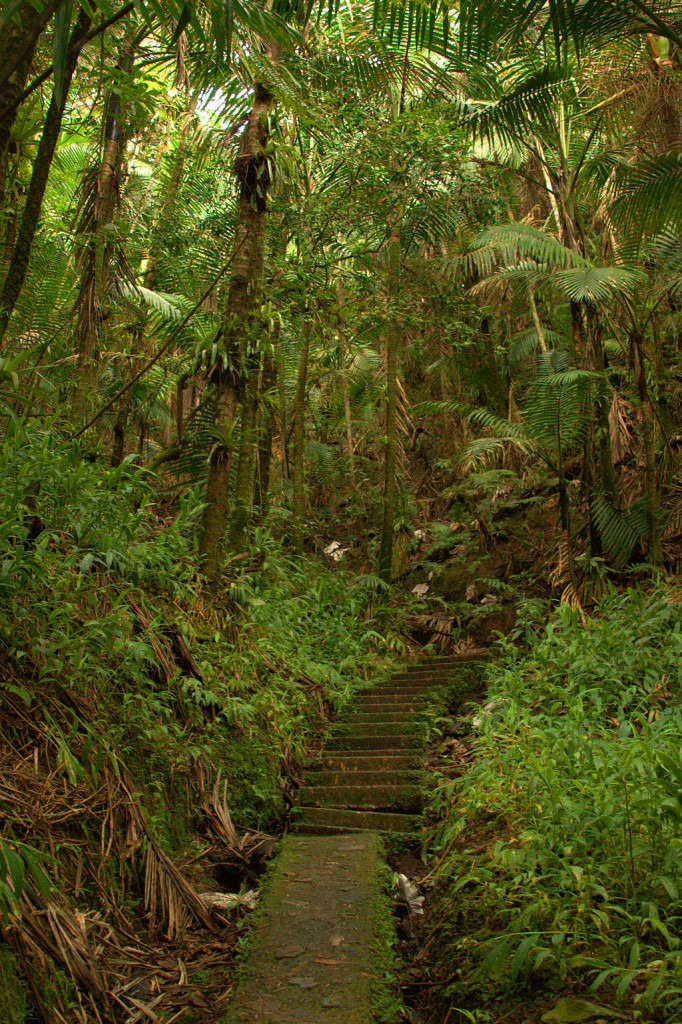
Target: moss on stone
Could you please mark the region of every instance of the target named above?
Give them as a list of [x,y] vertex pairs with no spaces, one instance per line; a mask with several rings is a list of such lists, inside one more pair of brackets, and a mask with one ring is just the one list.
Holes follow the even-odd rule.
[[17,971],[16,959],[8,946],[0,943],[0,1020],[5,1024],[25,1024],[27,1013],[27,999],[25,989]]
[[393,1024],[401,1018],[403,1003],[395,974],[397,934],[393,903],[391,895],[392,879],[392,872],[386,862],[383,847],[379,850],[381,857],[379,870],[377,870],[374,917],[374,932],[371,953],[371,977],[370,1000],[372,1016],[372,1024]]

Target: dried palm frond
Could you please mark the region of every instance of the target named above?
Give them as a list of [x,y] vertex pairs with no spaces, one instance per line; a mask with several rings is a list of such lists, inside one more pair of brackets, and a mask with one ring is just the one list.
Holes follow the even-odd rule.
[[458,653],[472,643],[469,639],[457,642],[453,637],[453,631],[460,628],[460,621],[458,616],[441,613],[426,613],[411,616],[408,620],[412,629],[427,631],[430,635],[427,642],[435,646],[437,650],[443,653]]
[[414,425],[409,415],[409,401],[401,380],[398,378],[396,382],[396,461],[400,474],[407,474],[408,466],[405,450],[405,439],[414,436]]
[[614,463],[618,464],[632,454],[633,448],[633,439],[631,407],[618,391],[614,390],[609,415],[609,423],[611,450]]
[[159,928],[163,928],[165,936],[172,941],[180,939],[193,921],[211,931],[215,931],[215,924],[202,900],[161,848],[151,832],[138,800],[134,797],[132,779],[128,776],[121,779],[121,785],[127,800],[128,829],[126,837],[131,854],[142,844],[145,850],[144,905],[148,915],[150,934],[154,934]]
[[230,861],[247,865],[254,861],[266,859],[271,854],[276,842],[276,838],[261,832],[246,832],[240,835],[233,823],[227,803],[227,783],[223,782],[221,788],[221,772],[219,771],[209,796],[205,787],[203,773],[199,772],[200,788],[200,806],[206,817],[212,835],[219,840]]
[[551,586],[556,589],[561,588],[561,602],[566,603],[580,614],[581,620],[585,626],[588,620],[579,593],[579,586],[575,580],[568,533],[563,531],[559,541],[557,565],[550,574],[549,579]]

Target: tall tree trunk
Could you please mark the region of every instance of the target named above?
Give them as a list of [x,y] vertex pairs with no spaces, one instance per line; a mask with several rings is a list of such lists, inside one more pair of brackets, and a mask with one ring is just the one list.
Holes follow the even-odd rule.
[[289,441],[289,427],[287,401],[284,370],[284,358],[281,344],[278,353],[278,377],[281,420],[282,465],[282,475],[284,479],[290,479],[290,463],[288,443]]
[[[610,437],[609,410],[605,395],[599,395],[594,404],[596,424],[596,434],[598,438],[600,484],[604,493],[613,505],[619,504],[617,477],[613,461]],[[593,304],[587,304],[585,310],[585,319],[587,330],[587,355],[591,368],[600,373],[604,371],[606,365],[601,337],[602,331],[597,309]]]
[[307,314],[303,321],[301,344],[298,361],[294,410],[294,446],[292,472],[293,496],[293,533],[294,549],[297,554],[302,555],[303,551],[305,508],[305,484],[304,463],[306,394],[309,348],[311,325]]
[[655,422],[654,413],[647,383],[642,339],[637,331],[633,331],[631,338],[631,358],[642,414],[642,438],[645,460],[644,492],[647,510],[649,555],[650,562],[656,566],[663,566],[663,555],[660,536],[660,524],[658,510],[658,494],[654,442]]
[[255,83],[254,98],[249,120],[242,137],[239,155],[234,165],[240,189],[232,268],[223,332],[223,342],[227,368],[221,358],[212,369],[211,375],[216,391],[214,427],[222,439],[212,447],[209,466],[205,509],[203,515],[200,555],[204,559],[206,576],[213,585],[220,576],[222,542],[225,531],[229,494],[231,430],[243,386],[242,373],[244,339],[248,338],[251,346],[255,346],[258,329],[257,315],[261,305],[267,197],[270,182],[269,163],[265,150],[269,137],[269,113],[274,97],[262,83]]
[[276,383],[276,366],[274,354],[268,353],[264,359],[262,383],[262,394],[265,399],[258,445],[258,468],[256,480],[256,496],[255,503],[259,510],[261,518],[267,514],[272,457],[272,448],[274,433],[275,419],[270,394]]
[[14,105],[23,91],[39,38],[62,0],[47,0],[41,5],[25,0],[8,20],[0,33],[0,188],[4,189],[7,151],[13,126],[18,110]]
[[386,377],[387,387],[385,432],[384,487],[382,520],[378,566],[379,576],[387,583],[391,583],[392,573],[394,530],[396,499],[396,427],[397,383],[401,338],[401,331],[398,304],[400,295],[401,243],[400,229],[402,212],[398,208],[389,223],[390,235],[387,245],[387,285],[389,312],[386,339]]
[[229,545],[234,552],[241,553],[245,548],[247,533],[253,511],[254,479],[258,438],[257,426],[260,397],[261,369],[260,364],[252,365],[248,376],[245,396],[241,408],[241,425],[239,454],[229,534]]
[[28,269],[32,246],[39,220],[50,171],[60,132],[69,90],[78,60],[78,45],[90,29],[91,20],[87,11],[82,9],[69,41],[61,99],[53,92],[44,125],[29,184],[20,228],[0,297],[0,343],[1,347],[13,311],[20,295]]
[[123,459],[125,451],[125,433],[128,421],[130,409],[130,389],[128,389],[122,398],[120,403],[116,420],[113,427],[114,439],[110,461],[111,467],[118,467],[121,463]]
[[487,316],[481,320],[480,330],[485,352],[488,381],[487,393],[484,397],[490,402],[495,412],[501,416],[506,415],[508,402],[503,383],[497,364],[495,345],[491,330],[491,318]]
[[[96,360],[106,314],[106,295],[109,279],[109,267],[112,254],[105,229],[114,219],[120,199],[119,191],[125,144],[124,126],[125,109],[117,92],[110,90],[105,100],[102,154],[96,182],[92,208],[85,207],[80,230],[88,233],[89,238],[80,263],[81,281],[77,304],[78,314],[76,387],[73,403],[73,417],[77,422],[85,418],[88,398],[95,386],[97,370]],[[133,64],[136,42],[128,34],[122,42],[117,67],[124,73],[130,73]]]
[[355,493],[356,479],[352,421],[348,384],[346,369],[344,326],[342,311],[344,297],[343,284],[339,281],[338,287],[339,305],[338,327],[339,331],[339,369],[344,411],[346,449],[349,469],[349,481],[351,492]]
[[529,282],[527,286],[527,295],[528,299],[539,348],[543,353],[547,353],[548,350],[535,299],[533,285]]

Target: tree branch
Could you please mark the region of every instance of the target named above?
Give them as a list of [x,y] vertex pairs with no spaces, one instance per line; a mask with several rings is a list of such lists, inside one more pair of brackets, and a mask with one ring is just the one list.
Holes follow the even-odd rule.
[[136,382],[154,366],[178,336],[182,330],[212,292],[215,287],[228,271],[245,240],[245,238],[234,250],[229,260],[213,280],[199,299],[166,341],[151,359],[103,406],[85,424],[80,430],[70,436],[67,440],[74,440],[81,436],[131,388]]
[[[135,2],[130,2],[119,11],[97,26],[74,46],[70,47],[67,53],[67,57],[71,55],[78,55],[85,46],[108,28],[122,19],[135,9]],[[40,87],[52,74],[54,70],[54,63],[51,63],[43,73],[31,82],[29,86],[0,112],[0,121],[24,102],[24,100]]]

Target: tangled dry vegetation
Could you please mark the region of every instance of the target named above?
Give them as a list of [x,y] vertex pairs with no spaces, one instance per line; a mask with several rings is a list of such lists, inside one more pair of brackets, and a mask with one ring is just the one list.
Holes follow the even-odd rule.
[[[219,779],[207,790],[208,766],[198,766],[175,799],[192,799],[203,842],[198,857],[177,865],[161,847],[141,801],[140,784],[101,739],[96,739],[85,705],[68,697],[77,717],[71,719],[66,705],[56,700],[44,707],[39,719],[16,698],[5,699],[1,727],[5,739],[0,762],[0,803],[4,811],[3,833],[7,835],[7,815],[18,857],[26,846],[46,851],[40,861],[24,859],[25,879],[10,873],[22,895],[5,920],[0,934],[14,954],[39,1016],[45,1022],[137,1021],[178,1020],[186,1008],[214,1010],[230,991],[229,973],[241,920],[254,899],[200,892],[206,867],[230,867],[245,878],[255,872],[272,851],[275,839],[260,832],[239,834],[233,825]],[[204,971],[201,994],[191,978]]]

